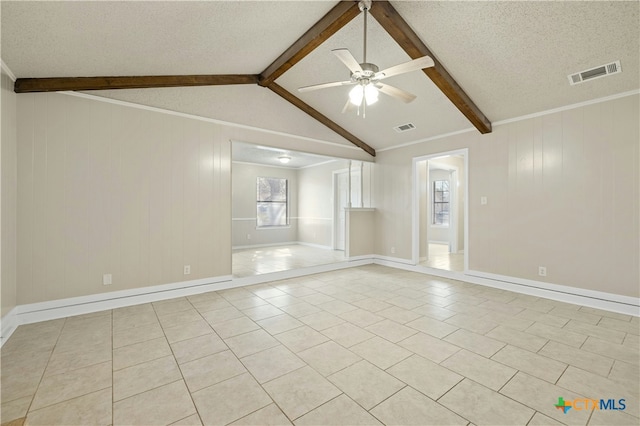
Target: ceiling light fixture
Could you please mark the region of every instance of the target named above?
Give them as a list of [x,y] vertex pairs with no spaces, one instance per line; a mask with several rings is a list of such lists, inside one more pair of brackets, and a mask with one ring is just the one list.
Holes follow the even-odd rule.
[[356,86],[350,91],[349,96],[350,101],[353,105],[358,106],[362,105],[363,96],[366,102],[366,105],[371,105],[378,101],[378,89],[371,83],[366,84],[361,84]]
[[363,62],[359,63],[345,47],[331,50],[351,71],[350,80],[318,84],[298,88],[299,93],[346,85],[356,85],[349,91],[349,97],[342,111],[344,113],[355,105],[358,109],[358,114],[365,118],[367,106],[374,104],[377,100],[380,92],[406,103],[412,102],[416,96],[404,90],[381,82],[384,79],[409,72],[435,66],[434,61],[427,55],[380,71],[377,65],[367,62],[367,17],[372,4],[372,0],[361,0],[358,5],[363,14],[364,21],[363,38]]
[[291,158],[292,157],[286,156],[281,156],[277,158],[279,159],[279,160],[282,164],[286,164],[290,162]]

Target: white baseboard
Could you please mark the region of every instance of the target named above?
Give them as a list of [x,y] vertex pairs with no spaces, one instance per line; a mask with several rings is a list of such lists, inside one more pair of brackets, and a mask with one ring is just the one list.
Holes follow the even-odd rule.
[[373,259],[371,256],[367,256],[366,258],[322,265],[313,266],[277,272],[269,273],[246,277],[234,278],[233,281],[234,285],[240,287],[287,279],[344,269],[365,265],[373,263]]
[[292,241],[288,242],[277,243],[263,244],[249,245],[233,246],[232,248],[233,250],[242,249],[261,248],[266,247],[272,247],[294,245],[299,245],[311,247],[315,248],[333,250],[334,247],[317,244],[305,242],[297,241]]
[[640,316],[640,298],[577,288],[475,271],[459,272],[442,270],[415,265],[407,259],[376,255],[364,255],[351,258],[344,262],[322,265],[241,278],[223,276],[140,288],[17,306],[2,318],[0,326],[1,332],[0,346],[2,346],[19,325],[84,314],[191,295],[275,281],[360,266],[374,263],[380,265],[487,286],[579,305],[631,315]]
[[330,250],[334,250],[332,246],[323,245],[312,243],[298,241],[297,244],[314,248]]
[[234,278],[230,276],[222,276],[168,284],[105,293],[16,306],[1,319],[2,336],[0,342],[0,348],[11,335],[19,325],[45,321],[123,307],[209,292],[275,281],[360,266],[373,263],[372,256],[363,259],[309,267],[242,278]]
[[474,282],[496,288],[505,289],[521,293],[539,296],[563,302],[581,305],[640,317],[640,298],[633,297],[616,294],[549,283],[477,271],[470,270],[465,273],[470,282]]
[[150,302],[163,300],[229,288],[231,284],[232,276],[221,276],[181,282],[98,294],[16,306],[17,325],[20,325],[95,312]]
[[640,317],[640,298],[578,288],[495,274],[486,273],[472,270],[464,272],[449,271],[415,265],[408,260],[375,255],[374,260],[375,264],[462,281],[494,288],[502,289],[572,304],[576,304],[603,310]]
[[380,255],[372,255],[372,256],[375,261],[375,263],[382,264],[380,265],[384,264],[378,262],[389,262],[390,264],[384,266],[392,266],[392,264],[394,264],[413,265],[412,261],[407,259],[400,258]]
[[284,246],[291,245],[295,245],[300,244],[296,241],[291,241],[287,242],[273,243],[261,244],[247,245],[233,246],[231,250],[246,249],[256,248],[271,247]]
[[347,259],[347,261],[352,262],[357,261],[366,260],[370,263],[368,264],[374,263],[374,256],[372,255],[361,255],[357,256],[352,256]]
[[0,320],[0,347],[6,342],[16,329],[19,325],[16,316],[17,311],[17,307],[15,307],[4,316]]
[[376,264],[405,270],[439,277],[457,280],[464,281],[464,276],[461,272],[451,271],[433,268],[420,265],[415,265],[406,259],[397,259],[401,261],[398,262],[393,258],[378,256],[376,254],[374,262]]

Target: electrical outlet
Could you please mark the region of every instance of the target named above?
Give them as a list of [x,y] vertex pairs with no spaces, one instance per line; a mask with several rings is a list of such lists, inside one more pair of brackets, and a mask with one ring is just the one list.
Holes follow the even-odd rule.
[[251,234],[247,234],[246,238],[248,239],[246,240],[250,240],[251,238]]
[[538,271],[539,276],[546,276],[547,274],[547,268],[544,266],[539,266]]
[[112,274],[104,274],[103,277],[103,285],[111,285],[112,283]]
[[395,247],[391,247],[391,253],[394,254],[395,254],[396,250]]
[[191,271],[190,265],[184,265],[184,275],[188,275],[192,272]]
[[488,201],[486,196],[482,196],[480,201],[481,203],[481,205],[487,205]]

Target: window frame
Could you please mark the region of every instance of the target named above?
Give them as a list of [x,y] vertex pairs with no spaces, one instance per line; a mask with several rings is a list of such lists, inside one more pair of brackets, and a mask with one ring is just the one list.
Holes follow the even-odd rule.
[[[438,227],[447,228],[450,226],[451,216],[451,198],[450,181],[446,179],[434,179],[432,189],[432,201],[431,205],[432,209],[431,220],[431,226]],[[436,206],[439,205],[441,206],[446,205],[447,223],[442,223],[437,221],[436,217],[437,213]],[[447,182],[447,191],[441,190],[437,191],[436,187],[438,182]],[[437,201],[436,193],[442,194],[441,199],[443,199],[444,193],[448,194],[448,201]],[[438,212],[442,212],[442,208],[440,208]]]
[[[256,229],[264,229],[285,228],[290,227],[290,208],[289,204],[290,196],[289,179],[280,177],[260,176],[256,176]],[[262,179],[277,180],[284,181],[285,187],[285,201],[261,200],[260,197],[260,180]],[[285,224],[275,224],[259,225],[259,212],[260,206],[267,203],[284,205],[285,220]]]

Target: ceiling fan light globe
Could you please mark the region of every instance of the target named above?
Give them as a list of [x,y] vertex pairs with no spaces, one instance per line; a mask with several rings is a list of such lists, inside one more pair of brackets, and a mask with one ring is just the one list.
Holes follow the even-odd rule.
[[363,86],[359,85],[356,85],[349,93],[349,98],[352,104],[359,106],[362,102],[362,100],[364,96],[364,90]]
[[368,84],[368,85],[364,87],[364,95],[367,105],[371,105],[377,102],[378,100],[378,89],[372,84]]

